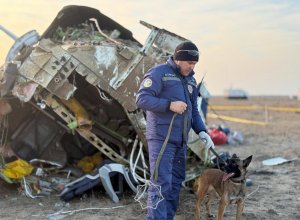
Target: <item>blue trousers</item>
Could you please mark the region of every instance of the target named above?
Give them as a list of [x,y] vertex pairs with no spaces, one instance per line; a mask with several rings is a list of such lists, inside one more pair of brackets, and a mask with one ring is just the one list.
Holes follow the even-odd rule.
[[[170,220],[174,218],[178,206],[179,200],[179,196],[181,185],[185,178],[186,145],[179,145],[168,143],[166,147],[158,168],[158,177],[156,182],[152,179],[150,180],[161,187],[161,193],[164,198],[158,205],[156,209],[148,208],[147,217],[148,220]],[[148,140],[149,159],[150,165],[150,170],[152,177],[155,168],[155,164],[161,148],[163,144],[163,141],[154,141]],[[154,187],[150,187],[148,191],[148,206],[151,206],[157,199],[157,191]]]

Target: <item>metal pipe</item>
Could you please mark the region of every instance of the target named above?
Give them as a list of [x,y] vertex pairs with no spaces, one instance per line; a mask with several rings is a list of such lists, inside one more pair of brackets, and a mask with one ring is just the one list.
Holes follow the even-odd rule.
[[16,36],[16,35],[6,28],[4,26],[0,25],[0,29],[15,41],[19,38]]

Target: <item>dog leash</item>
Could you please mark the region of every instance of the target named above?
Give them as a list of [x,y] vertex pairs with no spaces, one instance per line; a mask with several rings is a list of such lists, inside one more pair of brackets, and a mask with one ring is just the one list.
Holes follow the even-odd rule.
[[226,161],[223,160],[215,150],[211,147],[209,148],[213,154],[217,157],[217,164],[219,169],[220,169],[219,162],[219,160],[225,164],[226,165],[227,165]]
[[[167,134],[161,149],[158,156],[155,164],[155,168],[153,174],[153,179],[156,183],[158,176],[158,170],[160,162],[164,152],[169,139],[172,128],[173,122],[175,118],[177,115],[177,113],[174,113],[169,126]],[[185,141],[187,137],[187,124],[188,116],[187,111],[185,111],[184,120],[184,131],[183,137]]]
[[158,170],[161,159],[166,147],[167,143],[169,139],[172,128],[173,122],[174,120],[177,115],[177,113],[174,113],[174,114],[171,120],[168,130],[166,137],[160,151],[155,164],[155,168],[153,174],[153,178],[154,182],[156,182],[158,177]]

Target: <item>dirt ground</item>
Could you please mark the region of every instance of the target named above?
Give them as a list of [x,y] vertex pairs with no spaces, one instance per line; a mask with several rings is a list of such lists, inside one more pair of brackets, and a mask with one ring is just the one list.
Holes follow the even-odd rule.
[[[300,136],[299,130],[300,112],[275,111],[269,110],[267,114],[264,109],[258,109],[256,110],[209,110],[209,112],[223,115],[264,122],[267,117],[268,124],[266,126],[247,124],[208,118],[208,125],[224,125],[232,130],[241,132],[244,136],[245,141],[243,145],[235,146],[228,145],[216,146],[217,152],[227,151],[231,154],[236,153],[242,158],[253,155],[253,160],[249,167],[249,174],[247,178],[251,179],[253,184],[248,187],[248,195],[244,211],[243,218],[247,220],[285,220],[300,219],[300,185],[299,158],[300,152],[300,148],[299,144]],[[90,194],[81,198],[77,198],[68,203],[61,202],[58,196],[54,195],[41,198],[33,199],[28,198],[18,191],[18,185],[10,185],[0,180],[0,219],[4,220],[9,219],[107,219],[144,219],[145,213],[138,204],[133,201],[134,194],[129,192],[122,196],[119,203],[115,204],[104,194]],[[277,107],[295,107],[300,108],[300,101],[286,97],[252,97],[248,100],[230,100],[219,97],[210,99],[210,105],[251,105]],[[175,220],[188,219],[193,219],[194,215],[194,211],[195,199],[194,195],[183,189],[181,193],[180,206]],[[262,165],[262,161],[268,159],[279,156],[288,159],[296,159],[291,162],[273,166]],[[226,210],[225,215],[225,219],[235,219],[235,205],[230,205]],[[88,210],[57,214],[56,213],[66,211],[77,210],[80,209],[90,209]],[[213,206],[214,213],[216,214],[217,204],[217,200],[214,201]]]

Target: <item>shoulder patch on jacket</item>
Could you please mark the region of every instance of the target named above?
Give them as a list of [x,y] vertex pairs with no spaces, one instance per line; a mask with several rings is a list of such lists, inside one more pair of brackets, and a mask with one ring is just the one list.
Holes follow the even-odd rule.
[[145,88],[149,88],[152,84],[152,80],[149,78],[148,78],[144,80],[143,85]]

